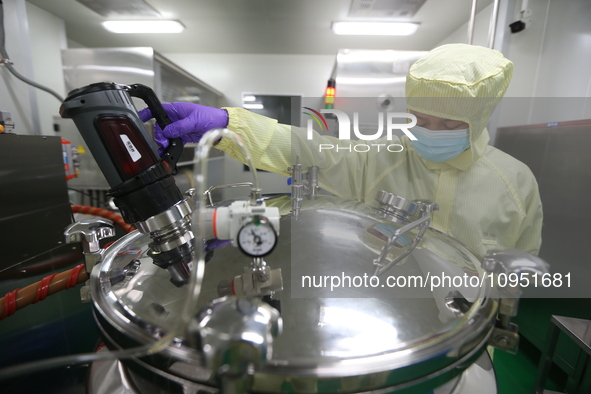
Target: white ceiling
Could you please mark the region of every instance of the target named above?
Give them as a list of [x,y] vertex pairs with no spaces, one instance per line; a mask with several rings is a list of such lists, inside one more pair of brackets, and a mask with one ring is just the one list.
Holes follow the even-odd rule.
[[[429,50],[457,29],[469,19],[472,0],[428,0],[414,16],[406,20],[422,23],[415,35],[404,37],[369,37],[335,36],[330,29],[332,21],[348,19],[351,0],[145,0],[162,15],[162,19],[178,19],[187,27],[181,34],[114,34],[103,29],[100,22],[109,19],[100,15],[75,0],[26,0],[30,3],[64,20],[66,25],[67,38],[87,47],[110,47],[149,46],[162,53],[241,53],[264,54],[335,54],[339,48],[370,49]],[[493,0],[480,0],[477,5],[479,10],[490,4]],[[121,17],[111,19],[130,19]]]

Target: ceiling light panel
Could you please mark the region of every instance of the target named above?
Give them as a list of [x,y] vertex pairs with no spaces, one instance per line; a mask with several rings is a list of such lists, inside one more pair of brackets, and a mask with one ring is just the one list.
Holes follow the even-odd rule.
[[161,16],[159,12],[143,0],[76,0],[80,3],[101,15],[107,17],[118,16],[149,17],[154,17]]
[[244,103],[243,106],[243,108],[248,109],[264,109],[264,105],[261,103]]
[[399,19],[412,18],[427,0],[352,0],[350,11],[348,16],[354,18],[394,18]]
[[414,34],[419,27],[419,23],[387,22],[359,22],[348,21],[344,22],[333,22],[332,27],[333,32],[338,35],[381,35],[406,36]]
[[134,20],[124,21],[118,20],[116,21],[106,21],[102,22],[103,27],[107,30],[114,33],[133,34],[142,33],[179,33],[184,30],[184,26],[179,21],[163,20],[152,20],[144,21]]

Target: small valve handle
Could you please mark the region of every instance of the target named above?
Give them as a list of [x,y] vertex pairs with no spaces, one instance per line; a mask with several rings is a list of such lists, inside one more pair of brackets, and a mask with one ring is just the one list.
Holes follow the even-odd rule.
[[439,211],[439,205],[436,203],[431,203],[421,202],[420,204],[420,208],[422,212],[430,212]]
[[413,203],[417,204],[421,213],[421,217],[427,216],[426,215],[431,212],[438,211],[440,210],[439,204],[438,204],[431,201],[425,201],[421,200],[421,201],[418,200]]
[[66,243],[81,242],[83,246],[83,252],[86,254],[98,254],[100,250],[99,240],[115,236],[115,230],[112,221],[105,219],[90,219],[88,220],[83,220],[72,224],[67,227],[64,232]]

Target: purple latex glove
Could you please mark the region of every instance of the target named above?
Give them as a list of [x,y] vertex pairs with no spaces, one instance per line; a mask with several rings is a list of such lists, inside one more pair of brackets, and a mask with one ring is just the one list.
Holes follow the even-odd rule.
[[[155,124],[154,135],[155,140],[161,148],[159,151],[163,151],[169,144],[169,139],[180,137],[184,145],[189,142],[199,142],[204,133],[214,129],[227,127],[228,123],[228,113],[224,110],[191,103],[178,102],[170,104],[162,103],[163,107],[173,123],[167,126],[162,130],[158,124]],[[148,108],[139,111],[140,119],[145,122],[153,117],[151,110]]]
[[211,250],[219,248],[227,245],[231,243],[233,241],[231,240],[221,240],[217,238],[216,238],[205,241],[205,249],[207,250]]
[[213,258],[215,249],[231,244],[232,240],[222,240],[215,238],[205,241],[205,245],[204,250],[205,250],[205,254],[204,258],[206,264],[207,263]]

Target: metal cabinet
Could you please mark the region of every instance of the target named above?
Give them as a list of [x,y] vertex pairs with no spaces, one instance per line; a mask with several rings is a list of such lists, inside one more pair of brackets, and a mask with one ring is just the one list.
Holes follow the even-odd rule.
[[[560,122],[513,127],[498,128],[495,146],[528,165],[537,179],[544,212],[544,217],[540,257],[550,264],[552,272],[571,273],[574,279],[572,289],[577,289],[568,293],[560,292],[560,289],[547,289],[548,298],[528,298],[520,300],[520,311],[515,320],[519,325],[521,334],[539,349],[543,349],[552,314],[585,319],[591,319],[591,299],[588,293],[588,281],[591,276],[591,268],[588,256],[589,223],[591,219],[591,206],[588,199],[591,194],[591,157],[588,153],[591,146],[591,120]],[[553,361],[571,376],[577,368],[580,352],[580,348],[566,338],[560,338]]]

